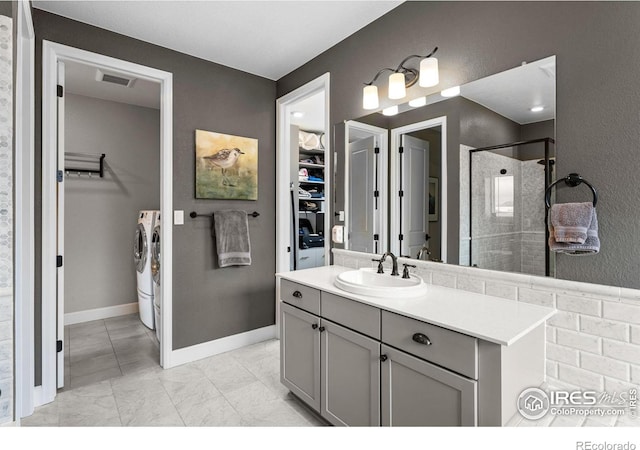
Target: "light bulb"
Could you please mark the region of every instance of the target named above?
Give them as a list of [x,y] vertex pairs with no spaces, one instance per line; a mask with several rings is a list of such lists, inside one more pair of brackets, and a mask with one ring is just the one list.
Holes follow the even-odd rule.
[[363,109],[368,110],[377,109],[379,106],[378,90],[377,86],[373,85],[368,85],[363,88]]
[[420,67],[419,86],[424,87],[429,87],[436,86],[439,82],[439,75],[438,62],[437,58],[431,57],[423,59],[420,63]]
[[540,112],[544,110],[544,107],[542,106],[537,106],[530,108],[530,111],[533,112]]
[[426,104],[426,97],[423,96],[412,100],[408,102],[410,106],[415,108],[425,106]]
[[392,116],[398,114],[399,107],[396,105],[389,107],[382,110],[383,115],[388,116]]
[[406,96],[405,77],[403,73],[394,73],[389,76],[389,84],[388,95],[390,99],[401,99]]
[[442,90],[441,92],[441,96],[446,97],[454,97],[460,95],[460,86],[455,86],[450,88]]

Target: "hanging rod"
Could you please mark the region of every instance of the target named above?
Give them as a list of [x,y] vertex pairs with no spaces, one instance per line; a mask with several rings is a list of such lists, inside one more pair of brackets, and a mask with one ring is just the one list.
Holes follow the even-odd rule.
[[597,203],[598,197],[596,189],[586,180],[582,176],[577,173],[571,173],[565,177],[559,179],[554,182],[546,189],[545,194],[545,200],[546,208],[549,209],[550,207],[550,201],[551,191],[554,186],[563,181],[564,181],[566,185],[571,187],[575,187],[583,183],[587,185],[591,189],[593,196],[593,206],[595,207]]
[[[213,217],[215,213],[207,214],[198,214],[197,212],[193,211],[188,215],[192,218],[203,217]],[[247,213],[247,215],[255,218],[261,215],[260,214],[259,212],[254,211],[251,213]]]

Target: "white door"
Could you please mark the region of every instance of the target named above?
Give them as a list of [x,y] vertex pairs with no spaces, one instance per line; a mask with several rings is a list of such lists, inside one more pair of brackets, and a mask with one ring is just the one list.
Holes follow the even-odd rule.
[[370,253],[378,253],[376,246],[374,224],[374,204],[375,176],[377,168],[375,166],[375,146],[374,137],[368,137],[349,144],[349,197],[348,220],[347,224],[349,249],[354,251]]
[[407,135],[403,135],[402,140],[403,148],[401,168],[402,172],[401,181],[401,188],[403,195],[400,201],[402,207],[400,232],[402,236],[400,255],[414,258],[425,243],[429,224],[428,186],[429,172],[429,142]]
[[[65,81],[65,67],[63,62],[58,62],[58,79],[57,84],[62,87],[62,92],[58,91],[57,102],[57,174],[58,178],[57,187],[57,251],[58,259],[62,258],[64,264],[64,130],[65,108],[64,95],[59,95],[64,93]],[[58,351],[57,356],[57,387],[61,389],[64,385],[64,357],[65,353],[64,330],[64,266],[58,263],[57,276],[57,347]]]

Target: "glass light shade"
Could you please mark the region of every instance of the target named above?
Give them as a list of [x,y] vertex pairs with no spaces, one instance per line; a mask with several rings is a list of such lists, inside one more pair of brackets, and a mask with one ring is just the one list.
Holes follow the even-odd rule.
[[388,97],[391,99],[401,99],[406,96],[405,77],[404,73],[394,73],[389,76],[389,82]]
[[395,105],[390,107],[389,107],[382,110],[383,115],[388,116],[392,116],[398,114],[399,109],[397,105]]
[[368,110],[377,109],[379,106],[378,90],[377,86],[373,85],[368,85],[363,88],[363,109]]
[[424,87],[429,87],[436,86],[439,82],[439,77],[438,62],[437,58],[432,57],[426,58],[421,61],[420,65],[419,86]]
[[446,97],[454,97],[460,95],[460,86],[455,86],[450,88],[442,90],[441,92],[441,96]]
[[426,97],[422,96],[423,97],[419,97],[408,102],[410,106],[415,108],[425,106],[426,104]]

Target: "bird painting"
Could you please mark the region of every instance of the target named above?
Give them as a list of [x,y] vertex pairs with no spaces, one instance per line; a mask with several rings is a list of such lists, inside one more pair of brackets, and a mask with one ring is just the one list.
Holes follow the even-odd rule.
[[195,197],[201,199],[257,200],[258,196],[258,139],[232,135],[202,130],[196,130],[195,143]]
[[210,171],[215,167],[221,168],[222,180],[222,186],[236,186],[227,175],[227,169],[232,168],[236,163],[240,155],[246,154],[238,148],[233,148],[231,149],[222,149],[212,155],[201,157],[205,161],[205,165]]

